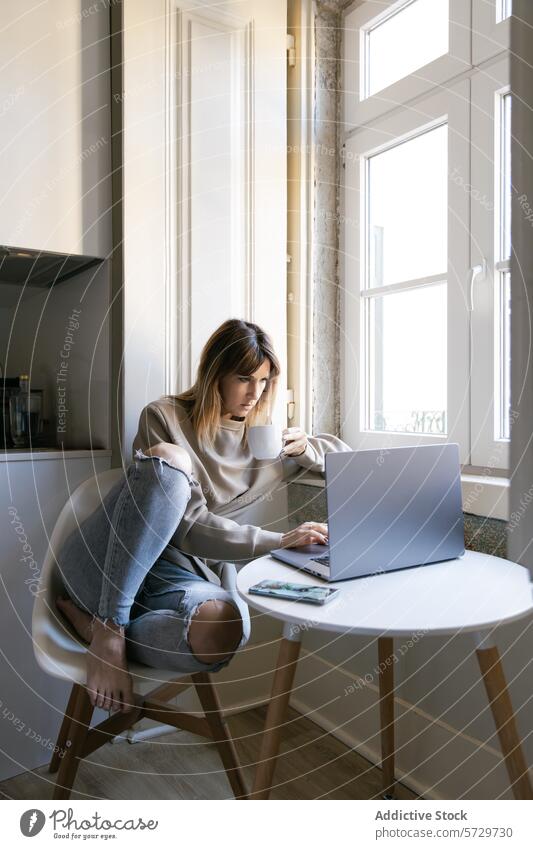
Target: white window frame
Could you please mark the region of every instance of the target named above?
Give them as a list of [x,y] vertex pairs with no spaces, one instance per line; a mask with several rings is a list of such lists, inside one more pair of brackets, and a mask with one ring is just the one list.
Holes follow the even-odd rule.
[[408,4],[411,0],[369,0],[345,13],[344,19],[343,66],[344,115],[347,130],[359,126],[383,114],[413,98],[417,97],[446,82],[469,67],[471,62],[471,43],[470,34],[471,10],[469,0],[450,0],[449,49],[448,53],[419,68],[412,74],[395,82],[365,99],[360,100],[361,70],[364,61],[363,48],[364,32],[368,25],[376,19],[387,17],[396,8]]
[[[345,13],[346,28],[343,50],[343,118],[341,143],[349,147],[349,140],[356,133],[374,126],[376,120],[416,109],[425,96],[420,94],[421,76],[428,80],[429,75],[415,73],[359,104],[353,96],[356,89],[354,74],[357,69],[354,40],[348,37],[360,22],[368,21],[372,14],[383,9],[383,4],[368,0],[358,0]],[[359,211],[355,206],[349,211],[350,201],[348,197],[348,208],[341,209],[342,221],[348,220],[340,230],[339,270],[341,275],[343,347],[341,354],[341,368],[343,436],[357,448],[368,436],[375,447],[385,447],[391,443],[391,434],[386,432],[360,433],[359,424],[358,396],[360,379],[359,344],[354,328],[359,326],[358,295],[353,292],[353,277],[358,261],[356,256],[345,256],[346,232],[350,216],[359,216]],[[464,503],[466,511],[502,519],[508,518],[507,446],[498,443],[496,458],[488,441],[478,441],[478,450],[472,454],[472,434],[477,426],[476,415],[472,415],[472,383],[467,379],[468,389],[463,396],[463,426],[456,429],[456,433],[463,433],[466,448],[462,448],[463,474],[462,478]],[[452,72],[443,84],[428,85],[427,96],[465,80],[469,82],[479,71],[489,75],[502,57],[509,57],[510,19],[496,23],[496,0],[462,0],[462,19],[465,25],[462,56],[455,59],[468,59],[462,71]],[[481,315],[482,298],[490,294],[479,277],[474,285],[474,316],[469,313],[471,271],[480,255],[470,244],[468,263],[461,252],[457,279],[461,277],[466,264],[468,284],[461,282],[463,319],[452,342],[464,353],[457,357],[457,363],[464,359],[466,333],[468,353],[465,375],[485,369],[485,387],[494,386],[494,356],[488,362],[474,355],[482,350],[478,340],[480,334],[492,333],[495,301],[491,301],[490,325],[476,327]],[[469,163],[460,171],[465,194],[480,177],[471,174],[470,161],[477,168],[481,162],[470,152]],[[464,387],[465,381],[461,372],[460,386]],[[467,136],[470,145],[471,124]],[[450,163],[450,174],[456,163]],[[450,397],[447,410],[452,410]],[[452,397],[459,396],[452,388]],[[494,137],[488,134],[486,142]],[[449,56],[434,61],[441,62]]]
[[476,66],[500,53],[507,48],[510,42],[510,17],[497,21],[498,0],[472,0],[472,63]]
[[[484,272],[473,281],[471,297],[472,315],[472,432],[471,463],[475,466],[489,466],[493,468],[509,468],[509,441],[495,438],[495,428],[497,399],[496,384],[496,361],[498,336],[496,322],[499,311],[499,272],[505,269],[500,261],[499,240],[500,178],[498,165],[500,161],[500,128],[499,113],[501,96],[509,92],[509,57],[504,57],[485,71],[478,71],[472,78],[472,120],[471,124],[472,156],[471,249],[472,265],[484,266]],[[478,195],[476,187],[483,187]]]
[[[468,463],[469,428],[468,343],[468,312],[465,308],[470,264],[470,246],[468,234],[469,212],[469,197],[462,184],[449,181],[449,208],[455,212],[448,215],[448,255],[454,257],[453,266],[449,263],[447,271],[448,336],[447,355],[448,390],[447,395],[447,435],[402,433],[367,430],[365,426],[365,410],[360,398],[366,395],[364,383],[367,372],[365,330],[361,291],[363,284],[365,238],[364,218],[365,204],[365,178],[367,158],[429,128],[447,122],[449,127],[448,144],[450,163],[460,162],[465,174],[469,172],[469,80],[464,80],[416,102],[416,107],[395,112],[350,135],[346,141],[343,195],[345,231],[341,247],[343,260],[344,286],[342,290],[342,307],[343,327],[341,419],[343,423],[343,436],[353,448],[377,448],[385,446],[458,442],[461,447],[461,462]],[[358,328],[359,338],[355,347],[348,328]],[[360,369],[353,368],[354,359]]]

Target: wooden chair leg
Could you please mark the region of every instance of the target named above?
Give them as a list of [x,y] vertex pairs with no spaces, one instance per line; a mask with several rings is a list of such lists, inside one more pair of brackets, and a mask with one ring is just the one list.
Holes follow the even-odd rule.
[[514,716],[512,705],[507,688],[505,677],[498,650],[495,645],[484,649],[480,648],[476,650],[478,660],[499,738],[500,744],[510,781],[512,791],[515,799],[528,800],[533,799],[533,793],[528,770],[523,754]]
[[208,724],[210,728],[235,798],[248,799],[248,794],[235,746],[222,713],[218,695],[209,675],[203,672],[190,675],[194,684]]
[[395,779],[394,699],[393,644],[393,637],[378,638],[379,680],[381,741],[382,771],[382,780],[383,794],[389,796],[394,795]]
[[148,700],[154,700],[162,702],[166,702],[189,689],[192,685],[193,681],[181,678],[179,680],[167,682],[159,686],[145,695],[144,698]]
[[65,745],[67,749],[60,766],[54,790],[53,799],[69,799],[79,765],[80,757],[89,729],[91,719],[94,709],[91,703],[85,687],[80,685],[77,692],[76,701]]
[[289,702],[301,644],[299,639],[287,639],[283,637],[281,641],[270,701],[267,712],[265,727],[262,738],[262,743],[251,796],[252,799],[268,799],[272,784],[273,776],[278,756],[282,729]]
[[61,760],[60,752],[65,750],[65,745],[68,738],[68,734],[80,686],[79,684],[74,684],[71,689],[70,695],[58,736],[54,753],[49,765],[49,772],[52,773],[58,771]]

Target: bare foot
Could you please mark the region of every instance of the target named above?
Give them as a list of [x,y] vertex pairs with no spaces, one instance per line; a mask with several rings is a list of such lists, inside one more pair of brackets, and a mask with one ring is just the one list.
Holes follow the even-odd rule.
[[67,598],[58,597],[56,601],[57,607],[65,616],[82,639],[89,644],[86,657],[87,669],[87,683],[86,688],[92,705],[107,710],[126,712],[134,707],[132,678],[128,671],[124,637],[117,626],[110,622],[105,625],[99,620],[93,621],[93,617],[75,605],[73,601]]
[[134,707],[133,687],[132,678],[128,671],[126,656],[125,639],[119,628],[110,621],[105,625],[97,619],[93,622],[93,636],[87,652],[87,681],[86,688],[91,702],[94,706],[113,711],[127,712]]
[[92,618],[89,614],[79,608],[71,599],[64,597],[59,597],[55,599],[58,608],[69,621],[72,625],[78,634],[86,643],[90,643],[92,638],[92,630],[91,626]]

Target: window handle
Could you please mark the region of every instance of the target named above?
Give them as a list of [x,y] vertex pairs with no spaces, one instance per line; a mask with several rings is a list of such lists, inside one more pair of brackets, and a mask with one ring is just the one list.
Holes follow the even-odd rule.
[[482,263],[474,266],[470,269],[469,294],[469,304],[468,308],[471,313],[474,309],[474,284],[476,280],[479,276],[485,277],[486,273],[486,262],[483,257]]

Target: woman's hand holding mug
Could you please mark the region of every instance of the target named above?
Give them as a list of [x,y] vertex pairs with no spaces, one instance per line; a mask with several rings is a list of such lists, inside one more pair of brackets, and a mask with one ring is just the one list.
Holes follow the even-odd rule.
[[277,425],[271,424],[269,425],[253,425],[248,430],[248,443],[253,455],[257,459],[274,459],[278,457],[293,457],[301,455],[305,452],[308,442],[307,434],[298,427],[285,428],[280,435],[283,446],[279,452],[280,430]]
[[306,522],[282,536],[282,548],[291,548],[314,544],[328,544],[328,527],[326,523],[312,522]]
[[286,456],[295,456],[303,454],[306,450],[308,438],[306,433],[300,427],[289,427],[291,428],[286,428],[282,431],[283,447],[282,455]]

